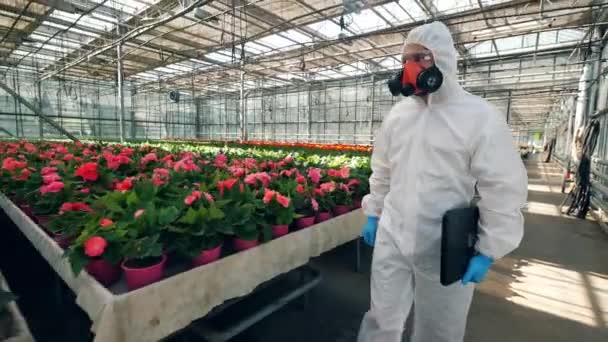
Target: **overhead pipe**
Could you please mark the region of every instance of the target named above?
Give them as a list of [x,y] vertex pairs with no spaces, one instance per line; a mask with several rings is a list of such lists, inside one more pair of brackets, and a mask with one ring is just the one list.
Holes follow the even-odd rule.
[[160,19],[155,22],[138,27],[128,32],[121,38],[97,50],[93,51],[78,59],[72,62],[68,63],[63,67],[59,69],[41,77],[43,81],[73,67],[102,53],[111,49],[121,43],[137,37],[151,30],[186,14],[198,7],[206,5],[212,2],[214,0],[196,0],[188,6],[174,14],[164,19]]
[[[323,48],[332,44],[341,42],[345,39],[354,40],[365,38],[372,35],[399,33],[402,31],[390,31],[396,29],[408,30],[425,22],[426,21],[417,21],[417,22],[400,25],[394,28],[378,30],[362,34],[339,39],[327,40],[323,42],[317,43],[318,47],[307,49],[301,54],[294,56],[289,56],[289,58],[297,58]],[[438,18],[444,20],[456,19],[474,15],[484,12],[477,9],[470,11],[465,11],[454,14],[443,15]],[[581,9],[580,13],[586,13],[588,9],[597,7],[604,8],[600,5],[589,5],[587,6],[575,6],[571,7],[547,10],[545,12],[559,11]],[[512,1],[514,2],[504,3],[484,7],[485,11],[491,11],[499,9],[511,7],[517,3],[528,3],[528,1]],[[217,64],[225,69],[238,69],[238,65],[236,66],[230,63]],[[483,20],[483,18],[479,19],[469,19],[469,20],[456,23],[447,23],[453,25]],[[284,60],[286,56],[281,56],[275,60],[267,60],[262,62],[271,62]],[[259,36],[255,34],[242,42],[252,41]],[[554,16],[556,17],[568,15],[573,15],[572,10],[570,13]],[[214,46],[207,52],[213,52],[217,51]],[[324,58],[339,56],[341,54],[335,54]],[[461,32],[464,33],[471,33],[477,30],[472,30],[469,32]],[[526,31],[521,34],[527,34],[531,31]],[[532,12],[524,15],[530,15],[535,14]],[[503,16],[506,17],[512,17],[516,15]],[[532,19],[530,22],[536,21],[538,19]],[[491,19],[502,18],[502,17],[489,18]],[[260,32],[259,37],[264,36]],[[364,49],[356,52],[364,52]],[[387,46],[382,47],[379,48],[387,48]],[[579,24],[577,28],[581,26]],[[549,30],[555,30],[554,28]]]

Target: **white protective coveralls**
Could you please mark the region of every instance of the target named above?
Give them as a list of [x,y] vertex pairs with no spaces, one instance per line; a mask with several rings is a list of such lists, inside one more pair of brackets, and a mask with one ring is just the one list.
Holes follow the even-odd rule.
[[527,198],[527,174],[517,150],[504,116],[483,99],[464,91],[457,82],[457,54],[448,28],[440,22],[434,22],[416,28],[409,33],[405,44],[414,43],[424,46],[432,52],[436,65],[444,75],[444,83],[438,91],[429,95],[427,104],[418,95],[405,98],[395,105],[386,117],[377,135],[372,157],[372,175],[370,179],[370,194],[364,198],[363,207],[366,215],[380,217],[373,256],[371,280],[371,307],[362,320],[358,342],[401,342],[405,322],[414,301],[414,322],[412,342],[461,342],[464,336],[467,316],[474,289],[473,285],[463,286],[460,282],[444,288],[440,283],[440,248],[442,215],[450,209],[467,206],[474,196],[476,183],[481,198],[478,205],[480,209],[479,240],[476,246],[477,251],[496,260],[518,247],[523,235],[523,216],[521,211]]

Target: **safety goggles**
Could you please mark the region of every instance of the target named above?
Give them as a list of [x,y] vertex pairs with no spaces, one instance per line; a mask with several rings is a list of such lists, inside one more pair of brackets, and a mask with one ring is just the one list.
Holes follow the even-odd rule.
[[402,62],[404,63],[409,61],[412,62],[428,61],[432,61],[433,56],[431,52],[429,51],[427,52],[422,52],[412,53],[406,54],[402,56]]

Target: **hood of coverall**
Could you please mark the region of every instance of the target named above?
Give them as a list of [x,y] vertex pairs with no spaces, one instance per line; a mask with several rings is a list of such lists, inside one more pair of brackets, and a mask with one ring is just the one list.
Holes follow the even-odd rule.
[[447,26],[440,22],[436,21],[425,25],[419,26],[410,31],[402,48],[402,55],[407,44],[416,44],[421,45],[430,50],[433,55],[437,68],[443,73],[444,79],[444,83],[440,89],[435,93],[431,94],[434,99],[448,94],[452,91],[457,91],[461,89],[457,81],[457,54],[451,34]]

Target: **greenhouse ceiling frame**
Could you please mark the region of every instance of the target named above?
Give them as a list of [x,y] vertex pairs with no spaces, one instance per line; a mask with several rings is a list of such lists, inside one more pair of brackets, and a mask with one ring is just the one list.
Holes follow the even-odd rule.
[[[606,1],[541,0],[537,1],[520,0],[494,1],[470,0],[433,1],[429,0],[334,0],[330,1],[316,0],[271,1],[215,0],[1,0],[0,6],[0,54],[5,68],[0,73],[6,74],[16,69],[34,72],[39,80],[89,78],[122,83],[123,79],[136,85],[138,93],[186,90],[202,96],[225,92],[243,92],[260,88],[298,87],[304,89],[317,82],[366,78],[373,74],[387,74],[399,67],[399,56],[402,43],[410,29],[428,21],[441,20],[451,28],[460,57],[462,85],[478,93],[468,74],[486,65],[489,76],[494,66],[519,58],[520,69],[510,77],[518,79],[512,83],[486,84],[482,93],[490,98],[492,93],[509,94],[509,110],[515,110],[534,97],[533,93],[521,97],[516,94],[545,89],[548,95],[538,111],[514,115],[522,123],[543,121],[554,102],[550,97],[572,92],[575,87],[560,87],[559,84],[576,85],[578,79],[574,74],[582,68],[574,53],[584,54],[592,45],[601,42],[593,30],[606,25]],[[555,56],[551,80],[528,79],[521,61],[549,55]],[[512,48],[514,41],[521,38],[521,46]],[[558,63],[562,56],[568,56],[568,63]],[[568,77],[555,77],[561,74],[573,74]]]

